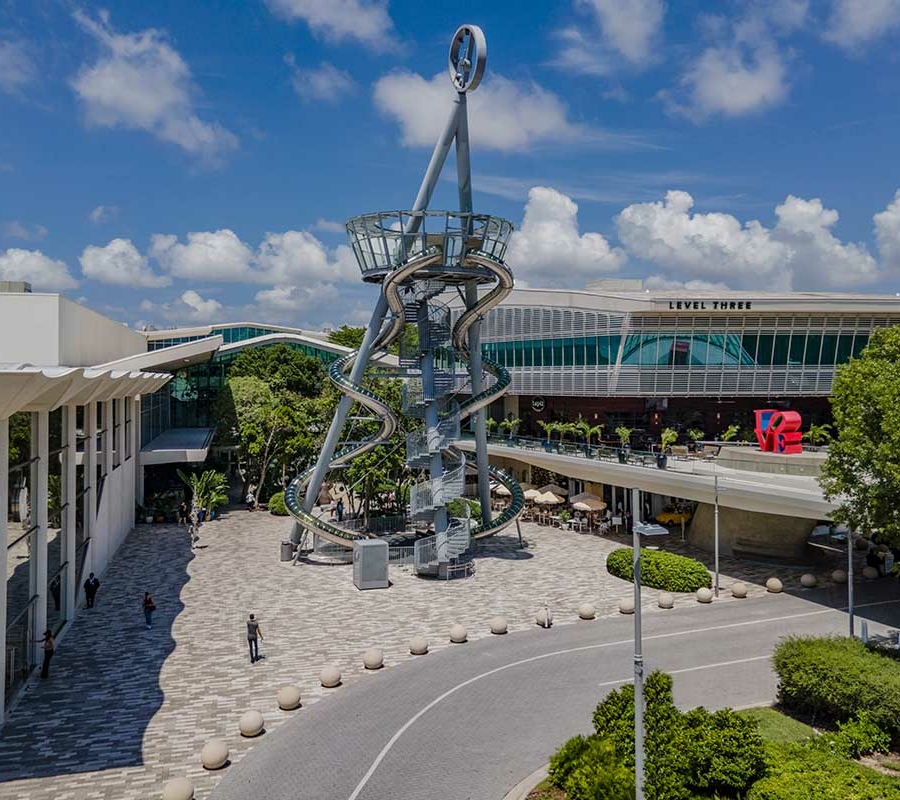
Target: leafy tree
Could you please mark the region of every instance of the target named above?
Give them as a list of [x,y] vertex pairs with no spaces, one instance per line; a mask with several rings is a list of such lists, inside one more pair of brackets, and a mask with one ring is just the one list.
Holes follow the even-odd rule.
[[730,424],[728,428],[719,435],[719,439],[724,442],[727,442],[732,440],[736,437],[740,430],[740,426],[736,424]]
[[318,360],[284,344],[277,344],[263,347],[248,348],[242,351],[234,361],[229,369],[229,379],[235,377],[256,377],[268,384],[278,391],[286,391],[309,397],[314,397],[319,395],[325,382],[325,370]]
[[878,530],[883,538],[895,544],[900,543],[900,506],[897,501],[900,496],[900,327],[875,330],[861,356],[840,367],[834,381],[832,403],[834,419],[841,436],[831,444],[819,480],[827,498],[841,503],[832,514],[832,519],[849,525],[852,529],[866,531]]
[[560,432],[560,423],[551,421],[552,422],[546,422],[540,419],[537,424],[546,434],[546,439],[548,443],[552,440],[553,433]]
[[828,443],[832,438],[831,432],[834,426],[827,424],[818,425],[816,424],[811,424],[808,431],[803,434],[803,438],[807,439],[811,445],[818,446]]
[[663,452],[677,441],[678,433],[674,429],[667,427],[661,432],[660,437],[661,449]]
[[366,329],[362,327],[343,325],[341,327],[331,331],[328,337],[329,341],[335,344],[354,349],[358,349],[361,345]]
[[620,445],[624,447],[629,444],[633,429],[625,426],[619,426],[614,430],[620,441]]
[[586,440],[589,445],[592,438],[596,437],[599,444],[604,428],[604,424],[597,424],[592,426],[588,427],[586,434]]
[[692,428],[687,431],[687,435],[690,440],[696,442],[702,441],[705,435],[703,431],[697,428]]
[[30,450],[31,418],[29,412],[17,412],[9,417],[9,464],[14,465],[28,459]]
[[512,417],[503,420],[499,424],[499,428],[508,432],[510,439],[521,423],[521,419],[517,417],[513,418]]

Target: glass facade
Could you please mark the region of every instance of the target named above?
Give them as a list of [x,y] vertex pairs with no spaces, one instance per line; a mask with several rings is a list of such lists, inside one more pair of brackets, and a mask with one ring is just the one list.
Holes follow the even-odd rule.
[[577,396],[714,396],[829,395],[836,367],[861,353],[874,329],[900,323],[900,315],[846,314],[757,314],[683,315],[583,310],[567,307],[500,306],[489,313],[482,330],[483,354],[511,370],[513,393]]
[[208,334],[165,338],[148,340],[148,350],[155,350],[205,338],[215,335],[222,335],[225,344],[229,344],[281,332],[281,331],[271,328],[255,326],[213,326]]

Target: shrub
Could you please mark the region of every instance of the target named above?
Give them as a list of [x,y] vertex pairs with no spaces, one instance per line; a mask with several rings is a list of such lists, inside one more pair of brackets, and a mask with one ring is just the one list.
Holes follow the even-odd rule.
[[284,492],[279,492],[272,495],[269,500],[268,509],[271,514],[279,516],[284,516],[288,515],[288,511],[285,505],[284,496]]
[[480,519],[481,513],[481,507],[478,501],[462,498],[455,498],[446,504],[446,510],[449,517],[466,519],[466,505],[468,505],[472,519]]
[[855,758],[875,752],[888,752],[891,742],[891,737],[874,722],[868,712],[862,711],[854,719],[838,724],[839,731],[838,737],[843,741],[848,758]]
[[[693,592],[702,587],[710,587],[711,581],[710,574],[704,565],[697,560],[675,554],[641,548],[641,585],[672,592]],[[624,580],[633,581],[633,548],[620,548],[609,554],[606,564],[609,573]]]
[[745,800],[824,800],[828,798],[851,798],[855,800],[900,800],[900,789],[896,780],[880,774],[846,758],[837,758],[815,746],[771,742],[766,745],[768,775],[754,783]]
[[[869,649],[858,640],[846,637],[791,637],[782,641],[775,650],[773,661],[779,677],[779,699],[787,707],[832,722],[844,722],[861,715],[895,740],[900,738],[900,663]],[[860,729],[857,725],[848,736],[856,736]]]

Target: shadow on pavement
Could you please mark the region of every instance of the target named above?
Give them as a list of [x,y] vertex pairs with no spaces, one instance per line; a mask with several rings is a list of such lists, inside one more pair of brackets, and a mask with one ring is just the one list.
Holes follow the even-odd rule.
[[[32,679],[18,706],[9,714],[0,734],[0,782],[140,765],[142,761],[142,741],[148,724],[163,703],[160,670],[175,646],[171,627],[183,608],[179,594],[189,579],[187,566],[194,557],[184,525],[139,525],[125,540],[103,577],[94,609],[82,609],[56,649],[48,680]],[[151,592],[156,605],[152,630],[146,630],[141,604],[145,590]]]

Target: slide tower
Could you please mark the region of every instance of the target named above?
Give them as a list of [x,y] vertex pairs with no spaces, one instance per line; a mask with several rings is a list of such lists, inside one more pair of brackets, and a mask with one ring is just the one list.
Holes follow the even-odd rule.
[[[480,326],[483,316],[510,293],[514,276],[503,260],[513,224],[503,218],[473,213],[466,95],[477,88],[485,69],[486,42],[478,26],[464,24],[454,35],[449,54],[449,72],[457,98],[435,148],[411,210],[370,213],[350,219],[345,226],[364,281],[380,285],[381,292],[359,349],[333,363],[328,376],[343,394],[315,466],[293,479],[285,493],[286,506],[296,521],[296,531],[306,529],[319,539],[347,548],[368,532],[349,530],[312,512],[327,472],[345,466],[358,456],[392,439],[399,421],[388,403],[365,385],[366,370],[377,355],[397,343],[398,367],[392,373],[403,379],[402,414],[422,422],[406,439],[406,463],[420,477],[411,485],[408,512],[413,523],[434,533],[415,542],[415,567],[420,574],[446,574],[446,568],[478,538],[494,534],[516,521],[525,503],[520,486],[509,474],[488,465],[484,408],[507,391],[511,377],[505,368],[481,355]],[[427,208],[449,152],[455,146],[460,210],[438,211]],[[481,520],[449,520],[445,506],[463,493],[466,475],[476,473]],[[372,412],[381,425],[373,436],[341,445],[340,439],[354,401]],[[491,515],[490,480],[504,484],[512,495],[509,507],[493,520]],[[471,417],[476,444],[474,463],[454,446],[464,421]],[[455,319],[447,302],[448,295],[462,298]]]

